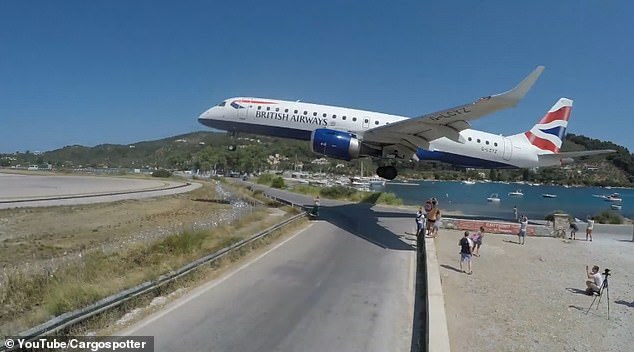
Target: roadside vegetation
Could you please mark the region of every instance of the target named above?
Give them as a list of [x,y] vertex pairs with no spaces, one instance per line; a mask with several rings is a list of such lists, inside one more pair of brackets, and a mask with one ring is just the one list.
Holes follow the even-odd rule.
[[[283,217],[270,217],[268,208],[262,207],[229,224],[222,225],[206,230],[187,230],[149,242],[133,243],[112,251],[97,250],[82,252],[75,260],[64,263],[53,270],[26,270],[22,267],[11,269],[5,269],[0,278],[0,336],[10,336],[71,310],[81,308],[122,290],[156,278],[203,256],[214,252],[243,239],[280,221]],[[187,201],[215,200],[208,187],[189,196],[195,198]],[[73,212],[73,207],[55,207],[59,217],[66,212]],[[220,209],[216,203],[197,202],[193,201],[193,205],[206,204],[214,209]],[[148,220],[153,221],[168,215],[158,213],[151,216]],[[183,216],[184,208],[172,215],[178,218]],[[31,243],[31,247],[38,247],[38,243]],[[119,241],[115,238],[109,237],[109,241]],[[292,209],[285,209],[287,213],[293,213]],[[50,255],[59,253],[53,250]]]

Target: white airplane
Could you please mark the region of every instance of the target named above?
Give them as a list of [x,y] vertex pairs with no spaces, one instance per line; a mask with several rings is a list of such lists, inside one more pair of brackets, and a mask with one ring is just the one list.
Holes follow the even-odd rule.
[[[241,132],[309,141],[313,152],[329,157],[348,161],[360,157],[388,158],[440,161],[460,166],[478,168],[530,168],[559,165],[570,162],[576,157],[614,152],[613,150],[597,150],[559,153],[565,133],[572,106],[572,99],[560,98],[537,124],[529,131],[509,136],[503,136],[471,129],[469,121],[494,112],[515,106],[525,95],[545,68],[540,65],[514,88],[504,93],[480,98],[475,102],[414,118],[333,106],[260,98],[237,97],[228,99],[202,113],[197,120],[204,125],[236,134]],[[376,172],[378,176],[391,180],[397,176],[396,168],[391,165],[379,167]]]

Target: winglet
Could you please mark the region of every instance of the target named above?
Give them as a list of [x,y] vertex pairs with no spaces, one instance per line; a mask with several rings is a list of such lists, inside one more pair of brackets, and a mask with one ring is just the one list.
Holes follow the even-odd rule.
[[512,101],[512,106],[515,106],[526,94],[537,80],[543,71],[545,66],[539,66],[534,70],[527,76],[516,86],[512,89],[506,92],[497,95],[494,97],[498,97],[507,100],[507,99]]

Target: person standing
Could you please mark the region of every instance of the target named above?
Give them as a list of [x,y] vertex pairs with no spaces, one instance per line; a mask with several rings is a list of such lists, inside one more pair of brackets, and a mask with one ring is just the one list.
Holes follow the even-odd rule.
[[474,241],[473,248],[473,255],[478,257],[480,256],[479,251],[479,250],[481,246],[484,235],[484,227],[481,226],[478,232],[476,232],[473,238],[473,243]]
[[518,221],[518,211],[516,206],[514,205],[513,209],[514,217],[515,221]]
[[315,216],[319,216],[320,201],[320,197],[318,196],[317,195],[314,199],[314,203],[313,214]]
[[[471,261],[473,246],[471,239],[469,238],[470,234],[468,230],[464,232],[464,237],[460,240],[458,244],[460,247],[460,269],[461,271],[470,275],[472,274]],[[463,270],[463,262],[467,262],[468,268],[468,272]]]
[[420,237],[424,231],[424,217],[423,208],[421,207],[420,206],[416,214],[416,220],[415,218],[416,224],[416,237]]
[[570,237],[569,239],[575,240],[576,238],[576,232],[578,231],[578,227],[575,221],[574,220],[570,220]]
[[587,220],[586,235],[586,241],[588,241],[588,237],[591,242],[592,240],[592,235],[594,224],[595,222],[593,217],[589,217]]
[[528,220],[526,216],[522,216],[521,220],[520,221],[520,229],[518,235],[518,244],[524,245],[525,243],[525,239],[527,230]]
[[437,201],[433,200],[431,202],[432,207],[430,211],[426,213],[426,220],[427,218],[426,225],[427,233],[431,237],[435,237],[434,232],[433,234],[434,224],[436,221],[441,215],[437,205]]

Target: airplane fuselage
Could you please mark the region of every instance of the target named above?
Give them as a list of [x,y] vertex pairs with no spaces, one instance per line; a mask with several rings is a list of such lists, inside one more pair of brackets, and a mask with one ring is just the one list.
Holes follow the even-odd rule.
[[[240,132],[310,141],[312,131],[324,128],[349,132],[357,136],[362,140],[364,132],[370,129],[408,119],[408,117],[355,109],[308,103],[256,98],[237,98],[230,99],[209,109],[199,117],[199,122],[209,127],[232,132]],[[535,147],[520,140],[515,136],[506,137],[472,129],[466,129],[459,132],[460,138],[456,141],[443,137],[429,142],[429,148],[416,148],[416,157],[420,160],[435,160],[465,167],[486,168],[527,168],[540,166]]]

